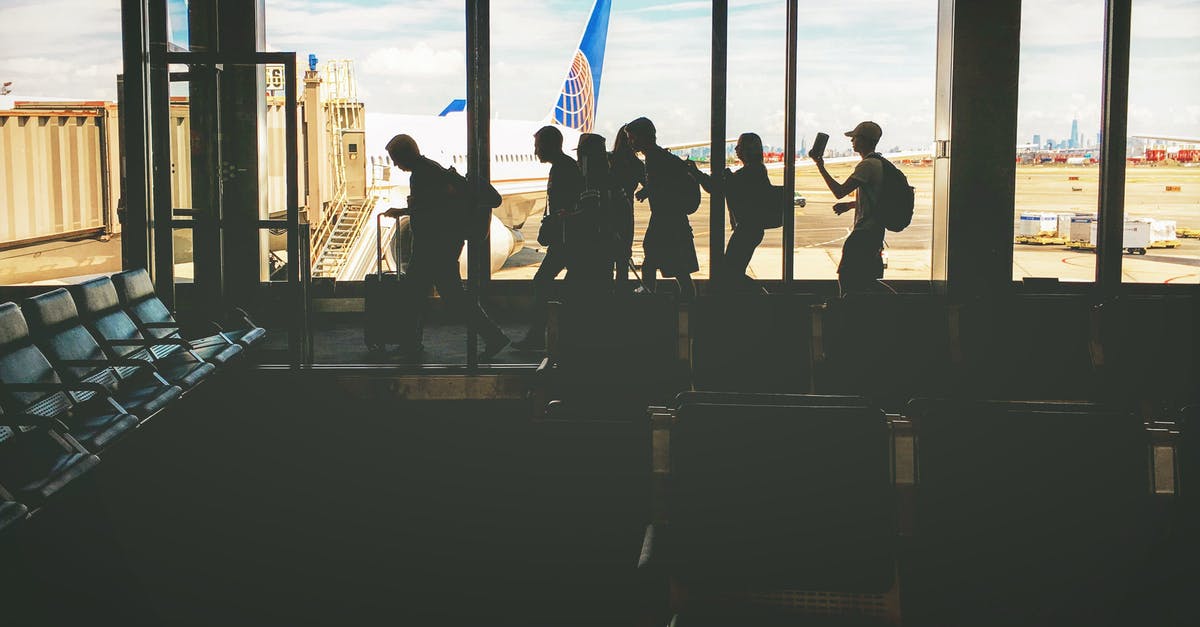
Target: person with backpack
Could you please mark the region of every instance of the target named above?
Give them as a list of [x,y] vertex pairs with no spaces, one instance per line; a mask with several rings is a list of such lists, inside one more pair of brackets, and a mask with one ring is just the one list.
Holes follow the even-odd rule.
[[[731,288],[752,287],[755,280],[745,273],[757,247],[762,242],[766,229],[781,226],[782,211],[780,202],[782,197],[771,184],[764,162],[761,137],[754,133],[742,133],[735,146],[735,153],[744,166],[734,173],[726,167],[722,177],[725,184],[725,193],[733,231],[725,250],[722,277]],[[707,192],[711,193],[713,176],[702,173],[694,163],[689,161],[692,175]]]
[[472,229],[473,216],[468,215],[468,205],[476,204],[466,179],[450,168],[446,168],[421,154],[418,145],[412,137],[401,133],[390,140],[385,148],[396,166],[410,173],[408,208],[402,212],[409,214],[413,237],[413,252],[406,276],[411,298],[421,313],[409,343],[401,346],[401,352],[413,358],[422,352],[422,325],[418,322],[427,309],[429,288],[434,285],[450,311],[459,316],[480,333],[485,343],[479,359],[488,361],[510,344],[510,340],[463,287],[458,260],[467,231]]
[[578,219],[579,203],[584,183],[583,176],[576,161],[563,152],[563,135],[557,127],[547,125],[541,128],[534,134],[534,152],[539,161],[551,165],[547,181],[547,204],[538,235],[538,242],[547,250],[532,280],[534,308],[529,328],[523,338],[517,341],[516,349],[529,351],[541,349],[545,344],[546,306],[550,299],[556,277],[566,269],[568,284],[578,283],[586,273],[586,241],[579,241],[582,229]]
[[842,295],[874,291],[883,275],[882,251],[885,229],[899,232],[911,222],[913,206],[913,191],[903,174],[875,150],[883,132],[881,127],[873,121],[863,121],[845,135],[851,138],[853,150],[863,158],[845,183],[840,183],[833,178],[825,167],[823,155],[809,153],[827,185],[836,198],[840,199],[853,192],[857,192],[855,201],[835,203],[833,209],[837,216],[854,209],[854,227],[843,244],[842,257],[838,269],[840,291]]
[[657,274],[675,278],[679,283],[681,299],[690,300],[695,296],[695,287],[690,275],[700,269],[688,216],[698,209],[700,201],[699,185],[691,176],[684,161],[657,144],[655,125],[648,119],[642,116],[626,124],[626,133],[632,148],[644,155],[646,164],[646,182],[637,200],[649,199],[651,215],[643,241],[644,258],[642,280],[647,291],[654,292]]
[[615,277],[619,284],[624,284],[629,278],[631,264],[634,229],[634,201],[639,187],[645,183],[645,166],[630,146],[624,125],[618,131],[613,144],[613,149],[609,156],[610,181],[614,205],[614,255]]

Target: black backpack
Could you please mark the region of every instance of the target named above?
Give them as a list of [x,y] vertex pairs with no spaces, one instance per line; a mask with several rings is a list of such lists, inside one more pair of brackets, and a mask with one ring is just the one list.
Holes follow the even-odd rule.
[[879,220],[886,229],[895,232],[899,232],[905,229],[911,223],[914,210],[914,188],[909,184],[905,175],[892,163],[877,153],[873,153],[867,158],[876,158],[881,162],[883,175],[874,207]]
[[686,215],[692,215],[698,210],[701,200],[700,185],[691,175],[685,161],[667,150],[668,155],[673,159],[680,169],[680,174],[676,183],[678,187],[676,191],[679,195],[678,201],[681,208],[685,211]]
[[486,236],[490,229],[492,210],[502,204],[502,197],[490,183],[484,186],[479,196],[475,197],[473,180],[460,174],[452,166],[444,169],[455,191],[456,202],[454,208],[454,219],[459,226],[462,237],[469,240],[478,240]]

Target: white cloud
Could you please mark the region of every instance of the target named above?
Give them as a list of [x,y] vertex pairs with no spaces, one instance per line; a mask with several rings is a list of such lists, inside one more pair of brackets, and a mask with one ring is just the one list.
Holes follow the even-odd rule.
[[391,47],[375,50],[368,55],[362,65],[364,74],[392,75],[403,78],[414,76],[420,77],[454,75],[462,72],[465,62],[463,53],[458,50],[436,50],[424,43],[419,43],[407,49]]

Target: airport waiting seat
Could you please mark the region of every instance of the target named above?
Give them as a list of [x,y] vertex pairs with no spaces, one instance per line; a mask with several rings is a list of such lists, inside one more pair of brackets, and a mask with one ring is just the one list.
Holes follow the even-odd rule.
[[667,469],[665,504],[644,539],[638,571],[668,578],[672,607],[679,625],[710,624],[714,617],[754,617],[753,624],[778,619],[806,617],[804,625],[818,617],[871,624],[899,624],[900,617],[896,554],[895,508],[890,463],[891,436],[885,414],[862,398],[821,399],[778,395],[757,401],[720,403],[712,394],[681,394],[669,431],[668,463],[656,459],[655,470]]
[[0,484],[11,490],[16,500],[30,507],[39,507],[49,498],[94,468],[101,461],[66,432],[65,426],[53,418],[23,414],[12,414],[0,409]]
[[71,383],[88,383],[100,385],[108,394],[85,390],[71,390],[71,397],[86,406],[106,405],[111,408],[121,408],[145,421],[182,395],[182,388],[169,383],[160,376],[149,359],[123,358],[105,358],[103,351],[91,334],[81,325],[70,296],[64,289],[55,291],[26,300],[27,321],[32,328],[31,338],[52,364],[56,366],[61,378]]
[[810,306],[814,300],[810,297],[795,295],[731,295],[699,297],[689,308],[689,321],[693,386],[700,390],[760,392],[807,392],[810,384]]
[[681,331],[678,305],[673,299],[654,295],[617,295],[592,298],[578,298],[566,303],[550,302],[547,330],[547,355],[538,369],[539,412],[552,400],[563,401],[564,412],[583,412],[592,417],[625,420],[643,420],[647,405],[663,404],[678,392],[689,387],[687,366],[685,332]]
[[131,358],[157,360],[168,359],[184,359],[174,355],[190,353],[190,357],[205,361],[205,355],[212,357],[229,349],[228,345],[197,349],[187,340],[178,336],[152,337],[144,335],[134,321],[121,305],[115,288],[109,277],[100,277],[68,287],[84,325],[111,358]]
[[957,625],[998,625],[1135,624],[1152,531],[1148,433],[1141,419],[1128,412],[1088,403],[990,402],[955,400],[915,400],[907,409],[919,441],[913,573],[906,586],[910,598],[905,611],[920,624]]
[[[111,279],[120,301],[128,313],[147,337],[184,337],[172,313],[157,296],[148,273],[143,269],[135,269],[113,274]],[[254,346],[266,338],[266,331],[252,322],[244,311],[235,310],[239,325],[235,328],[225,329],[215,322],[210,322],[215,328],[216,334],[187,338],[206,361],[222,364],[241,353],[241,349]]]
[[5,530],[10,528],[26,518],[29,512],[27,506],[14,500],[14,497],[2,486],[0,486],[0,534],[4,534]]
[[949,378],[951,358],[948,307],[944,298],[928,295],[904,294],[863,294],[849,296],[812,307],[812,392],[826,394],[851,394],[867,396],[889,409],[899,409],[911,397],[945,392],[953,388]]
[[[150,390],[165,386],[175,386],[189,391],[217,370],[213,364],[207,363],[187,351],[180,351],[158,358],[148,354],[117,359],[107,355],[91,333],[84,326],[70,294],[64,289],[57,289],[25,300],[23,309],[36,342],[64,376],[69,380],[92,381],[104,380],[107,384],[124,389],[140,388],[144,399]],[[129,399],[118,393],[117,400],[133,413],[142,414],[136,408],[136,403],[124,404]],[[173,400],[170,394],[164,400]]]
[[[109,402],[110,389],[99,382],[64,382],[43,353],[33,342],[21,310],[13,303],[0,304],[0,405],[12,415],[18,414],[31,416],[40,423],[47,421],[60,421],[70,429],[73,437],[95,451],[101,450],[136,428],[139,423],[137,418],[128,414],[123,407]],[[95,396],[97,402],[81,404],[76,395]]]
[[1099,306],[1099,332],[1106,364],[1105,389],[1109,395],[1119,394],[1122,400],[1134,402],[1147,400],[1176,405],[1198,401],[1200,373],[1197,368],[1197,312],[1193,298],[1175,296],[1122,295]]
[[[955,357],[954,370],[955,390],[935,395],[953,394],[980,399],[1096,399],[1102,396],[1101,382],[1104,368],[1103,353],[1100,349],[1096,313],[1090,300],[1081,295],[1013,295],[1015,296],[975,299],[950,309],[952,353]],[[922,392],[914,391],[913,397],[922,396]]]

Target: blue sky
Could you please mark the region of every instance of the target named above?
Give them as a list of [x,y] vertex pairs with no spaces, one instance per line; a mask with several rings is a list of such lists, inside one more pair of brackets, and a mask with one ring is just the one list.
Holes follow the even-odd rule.
[[[884,127],[884,146],[923,147],[932,136],[936,0],[800,0],[799,132],[809,138],[819,129],[835,134],[862,119],[875,119]],[[355,61],[361,95],[373,111],[433,114],[465,92],[463,0],[421,0],[387,3],[370,0],[267,0],[267,35],[270,48]],[[708,1],[614,0],[598,121],[599,131],[610,135],[622,123],[644,113],[656,121],[665,142],[704,140],[708,136],[710,10]],[[115,75],[120,71],[120,21],[118,0],[0,0],[0,80],[13,81],[16,95],[115,99]],[[1023,5],[1021,86],[1018,138],[1067,136],[1072,117],[1079,115],[1081,133],[1094,138],[1099,122],[1100,76],[1103,0],[1024,0]],[[549,111],[590,10],[591,0],[492,0],[493,113],[508,119],[540,119]],[[1135,0],[1130,130],[1200,136],[1200,0]],[[780,0],[731,0],[729,64],[729,132],[758,131],[769,144],[783,143],[784,3]]]

